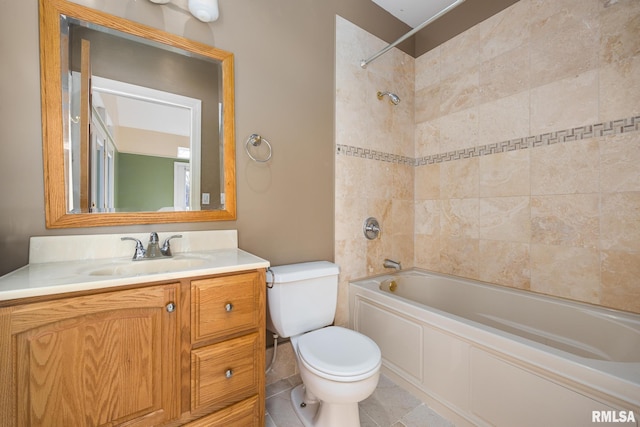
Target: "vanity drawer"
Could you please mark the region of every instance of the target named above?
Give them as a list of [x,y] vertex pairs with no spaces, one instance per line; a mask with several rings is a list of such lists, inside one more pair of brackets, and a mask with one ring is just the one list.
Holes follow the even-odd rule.
[[210,427],[214,426],[235,427],[264,427],[264,423],[260,414],[260,404],[258,395],[250,398],[197,420],[186,425],[185,427]]
[[258,357],[263,354],[259,348],[259,333],[252,334],[233,339],[191,351],[191,411],[195,412],[204,408],[208,410],[222,408],[258,393],[260,377],[263,373],[259,369]]
[[256,272],[191,281],[191,342],[196,343],[203,340],[221,338],[256,329],[260,327],[260,309],[262,305],[260,301],[260,289],[266,285],[259,280],[260,275]]

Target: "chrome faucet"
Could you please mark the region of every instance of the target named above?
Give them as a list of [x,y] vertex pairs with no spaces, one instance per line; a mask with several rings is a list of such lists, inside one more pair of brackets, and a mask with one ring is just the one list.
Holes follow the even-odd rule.
[[385,259],[383,265],[386,268],[393,268],[397,270],[398,271],[400,271],[402,267],[400,262],[394,261],[389,259]]
[[141,241],[138,239],[130,237],[122,237],[121,240],[131,240],[136,242],[135,252],[132,258],[133,261],[156,259],[167,257],[172,257],[170,246],[170,240],[174,238],[181,238],[183,235],[175,235],[171,236],[165,240],[162,246],[159,245],[159,240],[157,232],[152,232],[150,235],[148,244],[146,250]]
[[160,250],[159,241],[158,243],[159,238],[157,232],[152,232],[150,235],[149,240],[145,254],[145,258],[158,258],[164,256]]

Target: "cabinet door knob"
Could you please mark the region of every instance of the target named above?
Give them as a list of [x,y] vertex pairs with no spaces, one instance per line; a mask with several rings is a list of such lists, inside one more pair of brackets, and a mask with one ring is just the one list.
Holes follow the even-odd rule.
[[228,379],[232,377],[233,375],[233,371],[232,369],[228,369],[225,373],[225,377]]
[[225,305],[225,309],[227,312],[231,312],[233,309],[234,308],[232,303],[228,303]]
[[176,307],[175,303],[171,302],[169,302],[166,306],[166,311],[170,313],[174,312],[176,308]]

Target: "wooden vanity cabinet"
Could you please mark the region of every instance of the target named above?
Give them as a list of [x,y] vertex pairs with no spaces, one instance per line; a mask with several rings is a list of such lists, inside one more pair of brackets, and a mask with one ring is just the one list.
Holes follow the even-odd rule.
[[265,304],[265,272],[261,269],[224,275],[181,280],[175,283],[150,284],[130,289],[56,299],[0,307],[0,427],[53,426],[239,426],[264,426]]
[[179,284],[175,283],[18,305],[0,309],[1,372],[0,377],[0,418],[2,426],[156,426],[179,416],[178,394],[179,390],[179,313],[173,308],[179,305]]
[[[238,274],[193,280],[191,284],[191,364],[190,410],[192,414],[208,413],[239,404],[232,412],[239,421],[235,422],[228,421],[219,425],[264,426],[265,312],[265,274],[263,270]],[[249,418],[254,421],[246,423]]]

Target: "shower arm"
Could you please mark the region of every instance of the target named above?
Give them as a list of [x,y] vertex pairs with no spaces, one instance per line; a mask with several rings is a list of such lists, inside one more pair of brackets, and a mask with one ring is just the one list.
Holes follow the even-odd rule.
[[433,16],[429,18],[421,24],[401,37],[400,38],[369,58],[361,61],[360,65],[362,68],[366,68],[368,64],[374,61],[381,56],[396,46],[412,36],[434,21],[455,8],[466,0],[457,0],[456,2],[450,5]]

